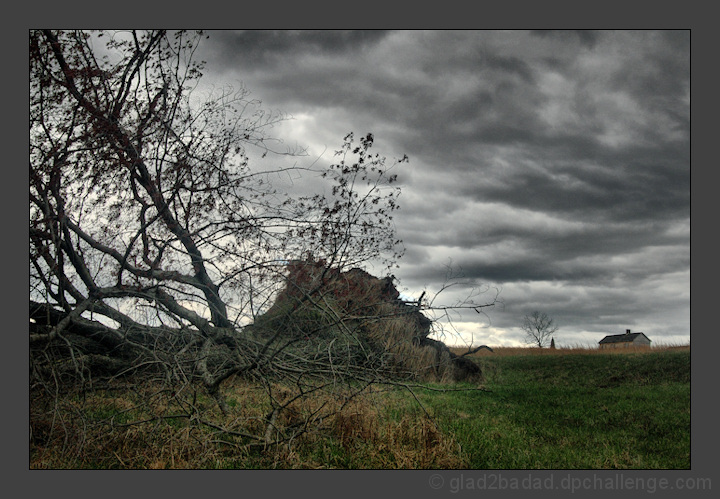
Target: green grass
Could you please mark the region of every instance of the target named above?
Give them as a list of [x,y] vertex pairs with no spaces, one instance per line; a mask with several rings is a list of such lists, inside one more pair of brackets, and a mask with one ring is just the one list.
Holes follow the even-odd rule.
[[[455,386],[464,390],[449,391],[452,385],[425,385],[442,391],[413,388],[432,420],[407,391],[379,389],[368,397],[355,399],[354,403],[291,444],[270,448],[242,448],[221,442],[229,437],[186,418],[166,417],[178,413],[178,408],[149,386],[145,391],[98,391],[82,399],[69,395],[48,411],[43,404],[32,405],[31,468],[319,468],[550,469],[688,469],[690,465],[690,351],[646,351],[637,353],[553,352],[528,350],[520,353],[475,356],[486,378],[483,391],[468,383]],[[210,399],[199,391],[196,405],[203,416],[240,431],[255,431],[257,416],[267,412],[260,391],[247,381],[227,387],[229,414],[223,417]],[[307,400],[308,410],[333,401],[331,394],[319,394]]]
[[686,352],[653,352],[618,355],[604,354],[526,355],[497,357],[487,356],[478,359],[486,374],[488,391],[426,392],[422,397],[443,430],[454,436],[461,446],[462,458],[470,469],[688,469],[690,465],[690,353]]

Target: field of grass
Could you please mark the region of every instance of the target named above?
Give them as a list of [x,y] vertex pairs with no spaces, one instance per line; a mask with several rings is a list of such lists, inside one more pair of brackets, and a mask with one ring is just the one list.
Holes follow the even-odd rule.
[[[190,418],[168,417],[173,411],[161,397],[148,406],[146,396],[134,400],[132,394],[107,391],[59,401],[51,414],[31,411],[31,468],[338,468],[567,469],[686,469],[690,468],[690,347],[628,352],[621,354],[578,349],[498,349],[492,354],[481,353],[473,357],[481,366],[486,378],[483,385],[427,385],[409,390],[380,388],[340,410],[332,420],[317,422],[317,426],[292,443],[272,448],[240,444],[229,435]],[[230,409],[224,426],[238,429],[259,422],[253,415],[253,389],[244,383],[231,386]],[[216,411],[210,398],[206,405],[207,414]],[[333,403],[319,399],[310,403]]]
[[667,349],[659,351],[620,352],[544,350],[533,349],[512,354],[484,355],[478,359],[486,376],[487,392],[479,391],[435,393],[424,394],[422,399],[433,411],[434,416],[443,430],[453,435],[462,446],[461,456],[469,468],[494,469],[689,469],[690,463],[690,349]]

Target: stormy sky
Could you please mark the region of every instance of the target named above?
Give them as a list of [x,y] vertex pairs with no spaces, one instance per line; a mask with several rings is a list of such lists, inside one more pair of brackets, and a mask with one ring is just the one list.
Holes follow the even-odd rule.
[[[498,289],[501,303],[482,314],[461,311],[452,316],[454,327],[468,343],[511,346],[523,344],[522,318],[537,309],[558,321],[556,343],[560,346],[594,345],[607,334],[641,330],[657,344],[687,344],[690,336],[690,31],[211,31],[198,53],[206,62],[205,84],[244,86],[267,108],[293,116],[273,131],[287,142],[308,148],[308,156],[294,162],[331,161],[347,132],[375,134],[374,151],[390,159],[407,154],[411,161],[397,170],[402,193],[395,225],[407,251],[395,274],[405,295],[417,298],[424,289],[430,297],[442,287],[449,267],[458,279],[437,297],[436,304],[449,305],[465,298],[473,288],[489,291],[474,300],[492,299]],[[447,343],[461,342],[450,334]]]

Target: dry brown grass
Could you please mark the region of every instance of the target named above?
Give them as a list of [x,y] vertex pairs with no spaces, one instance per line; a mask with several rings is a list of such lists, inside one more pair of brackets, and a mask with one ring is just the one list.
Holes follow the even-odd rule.
[[368,338],[391,356],[396,372],[410,375],[419,380],[426,381],[446,382],[453,379],[453,368],[450,357],[446,354],[439,354],[437,350],[429,346],[420,346],[412,340],[417,334],[417,325],[406,316],[398,315],[396,310],[387,304],[378,304],[377,309],[379,320],[368,324]]
[[[442,468],[462,467],[458,445],[451,437],[440,432],[428,416],[418,411],[407,417],[392,407],[401,399],[405,405],[408,397],[395,398],[386,392],[371,389],[356,397],[358,387],[331,387],[293,400],[299,393],[298,386],[238,379],[223,382],[222,391],[227,397],[228,411],[224,415],[205,390],[190,385],[170,391],[160,382],[119,385],[108,390],[82,394],[72,393],[54,398],[45,394],[34,394],[31,403],[31,468],[119,468],[123,469],[170,468],[197,469],[220,468]],[[412,340],[417,334],[416,324],[387,303],[380,302],[362,312],[372,314],[363,327],[369,341],[383,348],[396,372],[422,381],[442,381],[453,376],[448,353],[441,357],[434,348],[417,346]],[[268,418],[274,407],[282,407],[275,417]],[[366,305],[375,294],[367,292],[367,300],[357,300]],[[338,306],[327,299],[324,306]]]
[[[404,414],[399,420],[383,416],[384,410],[382,406],[378,406],[378,400],[371,402],[367,399],[355,405],[337,413],[333,420],[333,435],[341,444],[347,453],[353,456],[352,467],[394,469],[427,469],[434,468],[445,469],[460,468],[465,464],[460,456],[460,448],[454,438],[441,432],[427,415],[413,412]],[[390,399],[384,399],[386,404]]]
[[[153,392],[153,385],[149,385],[130,391],[100,391],[80,397],[76,394],[63,396],[49,405],[36,400],[31,405],[30,468],[35,469],[83,469],[87,468],[140,469],[291,468],[454,468],[462,466],[458,446],[453,438],[440,432],[429,417],[416,411],[399,417],[389,415],[389,407],[401,407],[400,412],[407,410],[407,398],[393,396],[393,392],[376,390],[348,399],[339,391],[333,394],[324,392],[293,402],[274,422],[285,435],[297,429],[296,438],[271,445],[237,437],[242,433],[263,434],[267,426],[265,416],[269,408],[264,389],[248,381],[234,380],[225,387],[232,410],[223,416],[209,398],[198,393],[196,402],[197,415],[184,415],[173,398],[162,392]],[[274,386],[273,395],[279,402],[290,397],[293,391],[282,386]],[[202,422],[211,421],[215,427]]]
[[[509,356],[532,355],[558,355],[581,354],[619,354],[668,351],[690,351],[690,345],[661,345],[663,346],[641,347],[631,347],[607,348],[603,349],[596,347],[590,347],[582,346],[557,348],[553,349],[549,348],[525,347],[493,347],[493,352],[483,349],[469,356],[474,357]],[[451,350],[459,356],[467,352],[467,348],[451,347]]]

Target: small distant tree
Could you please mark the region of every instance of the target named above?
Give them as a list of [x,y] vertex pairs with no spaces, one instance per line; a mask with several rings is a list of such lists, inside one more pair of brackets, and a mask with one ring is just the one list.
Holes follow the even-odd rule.
[[541,349],[559,328],[553,319],[549,317],[546,313],[542,313],[538,311],[535,311],[524,317],[522,328],[526,335],[526,342],[530,344],[536,344]]

